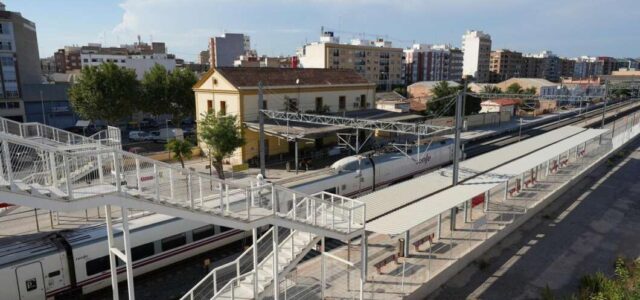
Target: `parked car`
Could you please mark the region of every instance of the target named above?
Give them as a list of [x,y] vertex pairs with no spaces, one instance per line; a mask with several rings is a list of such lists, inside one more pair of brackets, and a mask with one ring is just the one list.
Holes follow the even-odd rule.
[[151,140],[155,142],[166,142],[172,139],[177,139],[181,140],[184,139],[184,133],[182,129],[178,128],[161,128],[161,129],[151,132],[149,140]]
[[152,137],[151,136],[148,132],[142,131],[130,131],[128,135],[130,141],[145,141],[150,139]]

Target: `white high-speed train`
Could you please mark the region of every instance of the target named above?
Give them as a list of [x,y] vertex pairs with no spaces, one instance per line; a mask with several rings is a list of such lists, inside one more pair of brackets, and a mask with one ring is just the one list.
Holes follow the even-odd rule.
[[[0,299],[40,300],[45,299],[73,299],[85,294],[110,286],[111,282],[106,230],[103,225],[86,228],[3,238],[0,244]],[[156,214],[130,220],[133,269],[134,277],[228,244],[249,236],[250,232],[219,226],[206,224],[163,215]],[[125,265],[118,263],[119,282],[126,279]],[[114,230],[116,237],[121,235],[120,224],[115,224]],[[119,248],[123,250],[122,239],[116,239]]]
[[398,151],[393,151],[385,153],[378,153],[370,156],[358,155],[348,157],[338,160],[327,170],[307,174],[275,182],[290,188],[309,194],[325,191],[346,196],[352,196],[372,191],[414,176],[434,168],[450,163],[453,157],[453,150],[454,146],[451,140],[443,140],[427,145],[408,147],[406,154]]

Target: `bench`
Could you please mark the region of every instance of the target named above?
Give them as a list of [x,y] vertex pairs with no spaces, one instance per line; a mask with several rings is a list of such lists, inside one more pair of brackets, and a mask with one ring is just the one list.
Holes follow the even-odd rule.
[[511,196],[512,196],[518,192],[518,191],[517,187],[514,187],[512,188],[508,191],[510,195]]
[[417,240],[412,243],[414,247],[416,252],[418,252],[421,245],[427,242],[427,241],[432,242],[435,236],[435,233],[431,233],[431,234],[425,236]]
[[560,166],[564,166],[568,165],[568,159],[565,159],[560,162]]
[[391,262],[395,262],[398,263],[397,259],[398,259],[397,255],[395,254],[389,256],[374,264],[374,266],[379,274],[382,274],[381,269],[385,266]]

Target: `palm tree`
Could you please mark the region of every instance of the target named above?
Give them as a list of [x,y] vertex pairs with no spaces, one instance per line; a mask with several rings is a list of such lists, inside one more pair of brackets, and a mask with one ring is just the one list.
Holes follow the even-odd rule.
[[498,87],[494,85],[485,85],[483,88],[483,93],[496,94],[501,94],[502,92],[502,90]]
[[191,148],[192,150],[193,145],[189,142],[185,140],[173,139],[168,142],[165,147],[169,151],[180,161],[182,168],[185,168],[184,159],[190,159],[192,155]]

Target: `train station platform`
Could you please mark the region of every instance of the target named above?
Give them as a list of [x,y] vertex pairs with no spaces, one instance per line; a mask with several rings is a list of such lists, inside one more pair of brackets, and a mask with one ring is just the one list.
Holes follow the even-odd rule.
[[[369,234],[367,242],[367,281],[364,287],[364,299],[423,299],[479,256],[492,247],[558,197],[563,194],[621,147],[640,134],[640,113],[636,113],[607,126],[607,130],[585,130],[561,139],[542,148],[493,168],[486,173],[469,178],[458,186],[429,196],[424,199],[367,223],[367,230],[375,233]],[[327,276],[330,280],[324,292],[325,297],[347,298],[356,296],[358,265],[360,255],[359,240],[353,244],[330,252],[334,256],[352,263],[353,268],[336,262],[326,267],[324,275],[320,274],[317,259],[300,265],[291,281],[295,280],[298,284],[290,290],[291,294],[303,297],[317,291],[320,276]],[[483,162],[476,162],[475,167],[488,168]],[[451,209],[457,207],[456,211],[452,216]]]
[[[452,168],[449,167],[403,182],[364,196],[358,199],[367,204],[367,221],[373,220],[393,211],[443,190],[450,186],[452,182]],[[570,126],[561,128],[485,154],[460,163],[460,182],[487,171],[511,161],[585,131],[587,129]]]

